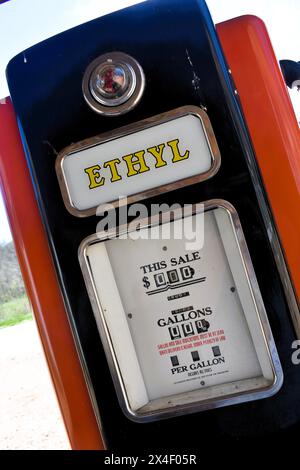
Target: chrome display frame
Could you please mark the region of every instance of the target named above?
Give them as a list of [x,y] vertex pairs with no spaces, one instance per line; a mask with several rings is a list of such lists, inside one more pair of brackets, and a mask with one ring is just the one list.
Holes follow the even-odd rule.
[[[113,345],[105,319],[92,274],[87,253],[88,247],[95,243],[104,242],[110,239],[119,237],[134,230],[127,224],[119,227],[117,236],[115,230],[104,232],[96,233],[83,240],[79,247],[78,254],[80,264],[99,332],[111,373],[121,409],[127,417],[136,422],[144,422],[158,420],[207,410],[270,397],[277,393],[283,384],[283,372],[263,301],[237,211],[229,202],[221,199],[213,199],[193,205],[186,211],[184,216],[187,217],[219,208],[225,209],[228,213],[239,252],[242,260],[261,329],[262,335],[273,373],[274,381],[267,386],[259,388],[254,388],[242,392],[232,393],[224,397],[184,403],[184,399],[178,405],[168,406],[170,398],[178,395],[156,399],[163,403],[162,408],[153,410],[147,405],[142,407],[141,412],[132,410],[127,397],[126,390]],[[141,229],[169,223],[182,218],[182,212],[180,208],[144,219],[138,223]],[[242,380],[238,382],[254,382],[256,378]],[[187,392],[179,395],[183,397],[191,392]],[[204,208],[199,210],[199,204]],[[147,406],[146,412],[142,411]]]
[[[192,185],[206,180],[214,176],[219,170],[221,163],[221,156],[211,123],[207,114],[204,110],[196,106],[189,105],[181,107],[111,131],[89,138],[68,146],[59,153],[56,159],[55,168],[63,200],[67,210],[73,215],[77,217],[88,217],[94,215],[108,204],[116,208],[123,205],[135,203],[170,191]],[[167,122],[186,116],[187,115],[194,115],[200,120],[210,152],[212,164],[208,171],[153,188],[131,195],[126,198],[112,201],[84,210],[78,210],[74,205],[68,187],[63,165],[66,157],[83,150],[100,145],[107,142],[118,139]]]

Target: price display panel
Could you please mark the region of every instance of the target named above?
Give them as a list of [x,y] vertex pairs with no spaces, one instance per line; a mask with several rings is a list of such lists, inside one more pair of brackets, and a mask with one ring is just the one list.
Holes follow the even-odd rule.
[[204,204],[205,211],[200,210],[192,215],[159,225],[151,224],[137,231],[122,232],[117,238],[102,240],[100,234],[87,238],[81,246],[80,257],[86,284],[91,297],[97,324],[105,346],[121,404],[125,412],[134,419],[154,419],[167,416],[269,396],[280,388],[282,380],[282,372],[263,304],[236,211],[232,206],[224,201],[212,201]]

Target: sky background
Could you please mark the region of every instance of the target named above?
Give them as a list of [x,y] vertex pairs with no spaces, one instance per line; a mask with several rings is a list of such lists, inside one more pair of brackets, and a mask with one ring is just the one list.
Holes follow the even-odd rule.
[[[9,95],[5,77],[5,69],[8,62],[13,56],[32,45],[58,33],[102,15],[139,2],[134,0],[11,0],[8,2],[0,5],[0,99]],[[278,59],[300,60],[300,0],[206,0],[215,23],[245,14],[254,14],[263,19],[267,27]],[[2,199],[0,194],[0,243],[11,240],[10,232]],[[300,120],[300,93],[294,89],[290,94],[298,120]]]

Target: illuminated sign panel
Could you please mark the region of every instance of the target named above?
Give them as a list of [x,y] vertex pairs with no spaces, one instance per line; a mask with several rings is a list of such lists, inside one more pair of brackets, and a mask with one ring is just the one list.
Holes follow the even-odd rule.
[[56,169],[63,197],[67,208],[73,215],[86,216],[94,214],[98,206],[108,203],[119,204],[118,196],[128,196],[131,203],[172,189],[171,185],[176,182],[176,188],[202,181],[214,175],[218,170],[220,163],[220,156],[218,147],[208,117],[203,110],[194,106],[186,106],[118,130],[112,133],[98,136],[68,147],[59,154],[56,163]]
[[135,419],[153,419],[168,415],[223,405],[267,396],[274,393],[281,386],[281,369],[253,269],[235,210],[225,201],[205,202],[205,212],[196,212],[184,218],[178,218],[169,225],[175,226],[190,219],[196,223],[188,225],[190,231],[193,226],[204,226],[204,244],[197,249],[187,249],[186,243],[193,233],[185,232],[185,238],[155,239],[150,237],[151,225],[142,229],[142,238],[137,237],[137,232],[113,239],[103,239],[96,235],[88,238],[81,246],[80,257],[82,268],[97,322],[113,373],[124,411]]

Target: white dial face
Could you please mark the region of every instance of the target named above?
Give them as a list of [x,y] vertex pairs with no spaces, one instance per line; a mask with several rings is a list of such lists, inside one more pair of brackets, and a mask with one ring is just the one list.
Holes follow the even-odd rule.
[[257,308],[230,215],[224,208],[220,207],[191,217],[198,218],[204,217],[204,245],[199,249],[187,250],[186,239],[114,239],[89,245],[87,255],[95,288],[123,377],[129,399],[134,409],[138,409],[150,402],[164,398],[199,390],[203,392],[203,399],[223,396],[233,391],[237,393],[253,388],[265,387],[275,381],[272,363],[261,325]]

